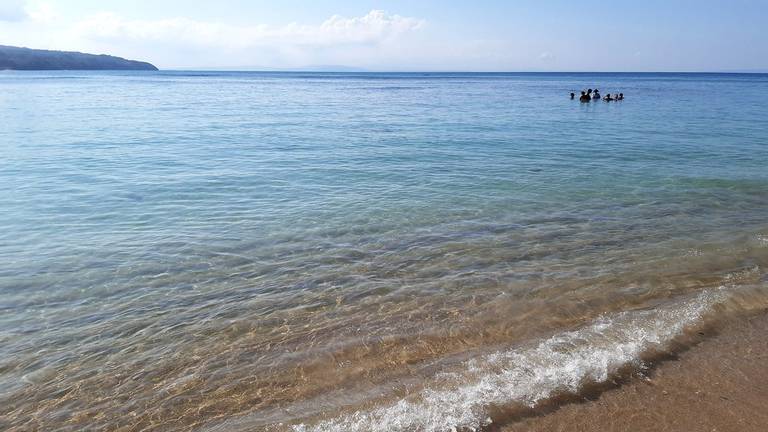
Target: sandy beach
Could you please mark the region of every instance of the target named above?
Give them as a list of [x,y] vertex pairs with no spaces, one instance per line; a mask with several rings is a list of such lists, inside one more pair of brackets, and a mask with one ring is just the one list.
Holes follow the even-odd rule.
[[635,376],[620,384],[585,399],[548,407],[521,416],[494,430],[506,432],[541,431],[703,431],[734,432],[765,431],[768,424],[768,332],[768,310],[747,318],[728,322],[718,330],[708,329],[695,344],[675,357],[662,360],[649,370],[646,377]]

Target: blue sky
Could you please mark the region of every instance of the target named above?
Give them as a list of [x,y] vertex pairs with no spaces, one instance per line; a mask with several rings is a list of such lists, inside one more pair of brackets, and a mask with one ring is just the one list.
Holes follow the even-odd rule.
[[0,44],[106,53],[147,60],[163,68],[277,69],[324,65],[346,66],[374,70],[553,71],[708,71],[768,69],[768,0],[684,0],[606,1],[584,0],[435,1],[249,0],[186,1],[171,0],[0,0]]

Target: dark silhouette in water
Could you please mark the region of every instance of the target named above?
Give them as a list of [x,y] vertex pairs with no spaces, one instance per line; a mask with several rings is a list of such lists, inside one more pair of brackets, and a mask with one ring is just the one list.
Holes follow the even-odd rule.
[[[601,95],[599,89],[589,89],[585,91],[581,91],[580,102],[589,102],[595,100],[601,100]],[[614,101],[620,101],[625,99],[623,93],[619,93],[612,95],[609,92],[602,100],[607,102]],[[573,100],[575,99],[575,93],[571,92],[570,95],[570,99]]]

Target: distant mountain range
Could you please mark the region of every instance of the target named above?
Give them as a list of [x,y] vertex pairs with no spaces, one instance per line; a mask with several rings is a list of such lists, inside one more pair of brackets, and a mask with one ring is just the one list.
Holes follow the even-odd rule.
[[733,73],[752,74],[764,74],[768,73],[768,69],[760,69],[754,68],[756,69],[743,69],[725,70],[721,72],[726,73]]
[[0,70],[143,70],[154,71],[159,70],[153,65],[146,62],[130,60],[118,57],[106,55],[98,55],[75,52],[41,50],[0,45]]

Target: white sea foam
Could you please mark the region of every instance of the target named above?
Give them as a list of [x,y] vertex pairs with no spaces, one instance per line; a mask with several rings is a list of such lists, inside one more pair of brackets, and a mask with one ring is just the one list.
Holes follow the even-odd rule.
[[601,318],[584,328],[554,336],[535,345],[491,354],[465,363],[462,372],[441,375],[440,384],[383,407],[342,416],[310,425],[304,424],[293,426],[294,432],[405,431],[437,432],[463,430],[477,430],[492,423],[488,413],[488,406],[520,403],[533,407],[539,402],[560,393],[576,392],[587,382],[603,382],[623,366],[639,362],[641,353],[653,348],[662,348],[686,328],[696,323],[714,305],[723,301],[726,295],[723,289],[704,291],[694,298],[666,308],[627,312]]

